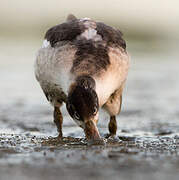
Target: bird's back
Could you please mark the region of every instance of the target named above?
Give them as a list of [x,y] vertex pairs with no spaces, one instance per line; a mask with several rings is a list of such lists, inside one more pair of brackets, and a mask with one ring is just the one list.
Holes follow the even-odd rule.
[[77,76],[84,75],[89,75],[93,77],[96,81],[96,85],[97,93],[99,94],[107,92],[105,98],[113,91],[125,81],[127,75],[128,67],[128,63],[129,59],[126,50],[126,46],[125,42],[122,38],[122,33],[118,30],[104,24],[100,22],[96,22],[88,18],[78,19],[71,17],[66,22],[51,28],[46,32],[45,38],[43,46],[38,53],[35,67],[36,67],[35,73],[37,78],[39,82],[46,81],[53,84],[57,84],[60,88],[64,89],[64,92],[67,93],[70,84]]

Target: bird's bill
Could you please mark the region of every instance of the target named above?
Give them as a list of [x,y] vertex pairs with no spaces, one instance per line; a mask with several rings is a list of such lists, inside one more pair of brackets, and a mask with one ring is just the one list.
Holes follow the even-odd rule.
[[100,140],[101,138],[99,134],[98,130],[96,126],[96,122],[95,124],[92,120],[89,120],[85,122],[85,126],[84,131],[87,139],[90,140],[95,140],[93,141],[97,140]]

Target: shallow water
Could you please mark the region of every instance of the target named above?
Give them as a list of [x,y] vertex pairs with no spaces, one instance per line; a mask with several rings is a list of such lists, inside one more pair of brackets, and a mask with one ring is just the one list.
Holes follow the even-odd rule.
[[[132,58],[130,71],[125,91],[123,97],[123,105],[121,114],[117,117],[118,123],[118,132],[116,138],[106,140],[106,145],[92,146],[88,146],[84,138],[83,131],[76,125],[63,107],[64,121],[63,131],[65,137],[62,141],[58,141],[54,138],[57,134],[55,125],[53,123],[52,112],[52,108],[48,103],[33,75],[33,64],[36,50],[40,45],[34,41],[8,41],[0,46],[1,51],[0,58],[0,100],[0,179],[8,179],[12,178],[17,179],[82,179],[149,179],[178,179],[179,173],[179,91],[179,79],[177,75],[179,70],[178,55],[175,51],[166,51],[162,53],[146,55],[146,53],[138,53],[131,47],[129,48]],[[107,132],[108,115],[100,111],[99,130],[103,138]]]

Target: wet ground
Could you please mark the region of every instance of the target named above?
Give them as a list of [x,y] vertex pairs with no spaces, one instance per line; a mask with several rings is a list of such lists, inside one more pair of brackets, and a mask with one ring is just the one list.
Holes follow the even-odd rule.
[[[116,138],[106,140],[106,145],[92,146],[88,146],[84,138],[83,132],[73,121],[68,115],[64,107],[63,109],[64,119],[64,126],[63,130],[65,138],[61,141],[58,141],[54,138],[57,134],[52,115],[52,108],[48,103],[34,77],[33,70],[34,53],[40,44],[26,40],[26,45],[22,39],[18,41],[9,41],[0,46],[1,51],[0,58],[0,121],[0,179],[4,180],[9,179],[27,180],[66,179],[118,179],[151,180],[156,179],[169,180],[178,180],[179,176],[179,83],[178,73],[179,67],[177,52],[165,51],[151,55],[131,49],[132,62],[127,84],[123,97],[123,105],[121,114],[118,117],[118,132]],[[103,138],[107,132],[108,115],[100,111],[99,130]]]

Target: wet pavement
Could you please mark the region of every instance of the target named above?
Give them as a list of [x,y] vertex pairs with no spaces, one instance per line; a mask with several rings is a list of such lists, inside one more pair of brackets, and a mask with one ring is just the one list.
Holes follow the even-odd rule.
[[[0,100],[0,180],[13,179],[23,180],[48,179],[100,179],[118,179],[151,180],[155,179],[172,180],[179,180],[179,80],[178,75],[179,65],[176,53],[168,52],[149,55],[137,53],[131,49],[132,62],[126,88],[123,97],[123,105],[121,114],[117,117],[118,123],[118,130],[116,138],[106,140],[106,145],[90,146],[85,142],[83,131],[73,122],[63,106],[64,122],[63,131],[65,136],[62,142],[54,138],[57,134],[56,128],[53,123],[52,108],[48,103],[33,75],[33,64],[35,55],[33,54],[40,45],[36,42],[26,41],[25,45],[23,40],[18,42],[7,42],[0,47],[2,51],[0,55]],[[104,112],[100,111],[99,130],[103,138],[108,131],[107,126],[110,117]]]

